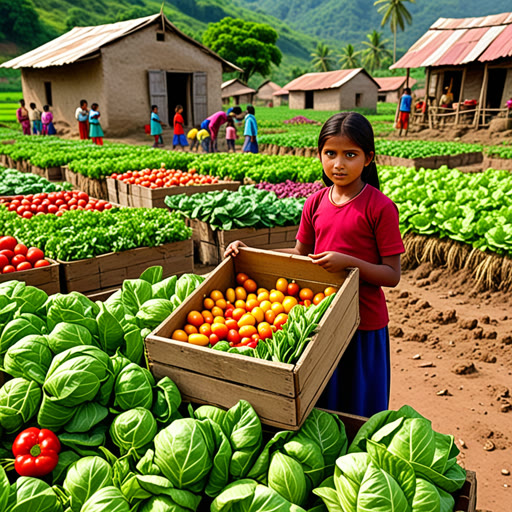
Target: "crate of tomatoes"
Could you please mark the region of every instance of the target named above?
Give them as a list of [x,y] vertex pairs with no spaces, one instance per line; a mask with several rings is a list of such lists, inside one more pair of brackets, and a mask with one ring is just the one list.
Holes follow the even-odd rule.
[[12,280],[24,281],[28,285],[37,287],[43,289],[48,295],[60,292],[59,263],[45,257],[44,253],[41,249],[34,247],[28,247],[11,236],[4,236],[0,238],[0,283]]
[[145,340],[152,371],[156,377],[169,376],[179,387],[186,400],[229,408],[242,399],[249,401],[265,424],[292,430],[298,429],[316,403],[359,324],[358,270],[354,269],[338,274],[329,273],[305,257],[243,247],[236,258],[225,259],[191,295],[159,326]]
[[130,171],[120,174],[113,173],[107,180],[107,187],[109,200],[124,206],[153,208],[152,207],[166,208],[164,201],[166,196],[177,194],[192,194],[220,190],[237,190],[242,183],[235,181],[226,181],[212,176],[198,174],[195,168],[185,171],[173,169],[166,169],[164,164],[159,168]]

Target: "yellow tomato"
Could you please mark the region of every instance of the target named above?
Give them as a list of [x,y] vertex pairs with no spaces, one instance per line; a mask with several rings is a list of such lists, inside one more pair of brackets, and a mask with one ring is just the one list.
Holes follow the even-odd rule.
[[206,346],[209,344],[209,337],[203,334],[190,334],[188,338],[188,342],[195,345]]
[[313,303],[314,305],[318,305],[325,297],[324,293],[322,293],[320,292],[315,295],[313,299]]
[[276,283],[276,290],[277,290],[283,293],[287,293],[288,282],[287,279],[283,278],[279,278]]
[[220,316],[224,316],[223,310],[219,307],[218,306],[214,306],[211,311],[213,317]]
[[257,292],[256,292],[258,296],[261,293],[265,293],[263,292],[269,293],[267,289],[265,288],[258,288]]
[[269,296],[269,300],[273,303],[277,302],[282,303],[282,302],[284,299],[284,293],[278,290],[274,290],[276,291],[272,291]]
[[219,290],[213,290],[210,295],[210,298],[215,301],[219,300],[224,298],[223,293]]
[[222,299],[217,300],[215,303],[215,305],[223,310],[226,309],[227,304],[226,300],[222,298]]
[[213,320],[212,324],[216,323],[217,324],[222,323],[220,324],[225,324],[225,318],[221,316],[217,316],[213,318]]
[[205,310],[201,312],[201,313],[204,319],[204,322],[209,323],[209,324],[213,323],[213,318],[214,318],[211,312],[207,310]]
[[234,304],[235,308],[239,308],[246,309],[246,304],[244,300],[238,299]]
[[260,307],[256,307],[251,310],[251,314],[255,317],[257,323],[263,322],[264,318],[264,312],[262,308]]
[[248,312],[252,311],[255,307],[259,306],[259,301],[258,303],[257,299],[251,299],[247,298],[249,299],[246,302],[246,308]]
[[246,310],[243,308],[237,308],[235,309],[234,309],[232,314],[232,318],[237,321],[241,319],[246,313]]
[[247,297],[247,293],[244,287],[238,286],[240,287],[235,288],[235,295],[237,300],[245,300]]
[[271,337],[272,336],[272,332],[271,325],[267,322],[260,322],[257,327],[258,333],[261,339],[266,339]]
[[230,303],[234,303],[236,301],[236,297],[235,290],[232,288],[228,288],[226,291],[226,298]]
[[278,314],[275,319],[273,325],[277,327],[281,326],[286,323],[288,319],[288,315],[284,313],[280,313],[282,314]]
[[188,340],[188,334],[183,330],[179,330],[179,329],[174,331],[171,337],[174,340],[185,342],[189,341]]
[[211,298],[208,297],[204,299],[203,304],[205,309],[210,310],[214,307],[215,303]]
[[242,316],[238,321],[238,325],[241,327],[245,325],[250,325],[254,326],[256,323],[256,318],[251,314],[247,313]]
[[328,287],[324,289],[324,294],[326,297],[336,293],[337,291],[337,289],[333,287]]
[[262,302],[269,299],[269,295],[268,291],[263,291],[259,293],[258,292],[257,299],[260,302]]
[[277,315],[285,312],[285,309],[283,305],[279,302],[273,302],[271,308],[272,311]]
[[209,323],[205,323],[199,327],[199,333],[209,337],[212,332],[211,330],[211,326]]
[[283,301],[284,313],[289,313],[293,307],[297,305],[298,303],[297,299],[296,298],[291,296],[287,296]]
[[257,299],[257,295],[254,293],[249,293],[247,296],[246,302],[247,301],[251,300],[255,300]]
[[271,304],[272,304],[269,300],[265,300],[261,302],[259,307],[265,312],[269,310],[271,308]]
[[240,327],[239,331],[239,335],[242,337],[250,337],[258,332],[256,327],[253,325],[244,325]]

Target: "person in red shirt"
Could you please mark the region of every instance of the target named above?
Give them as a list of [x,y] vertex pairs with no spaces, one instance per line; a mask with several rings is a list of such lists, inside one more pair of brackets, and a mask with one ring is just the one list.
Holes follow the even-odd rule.
[[177,105],[175,109],[175,114],[173,122],[173,130],[174,134],[173,139],[173,149],[179,146],[183,149],[189,145],[184,130],[184,120],[182,116],[183,108],[181,105]]
[[[295,248],[281,251],[310,257],[311,261],[331,272],[339,272],[349,267],[358,267],[360,276],[359,303],[361,321],[357,330],[317,405],[330,409],[369,417],[377,412],[388,409],[391,374],[387,308],[382,287],[394,287],[399,283],[401,274],[400,254],[405,252],[399,229],[398,209],[395,204],[380,191],[376,165],[374,137],[371,125],[365,117],[356,112],[344,112],[332,116],[323,126],[319,136],[318,148],[327,187],[310,196],[305,202]],[[225,255],[236,255],[243,242],[235,241],[228,246]]]

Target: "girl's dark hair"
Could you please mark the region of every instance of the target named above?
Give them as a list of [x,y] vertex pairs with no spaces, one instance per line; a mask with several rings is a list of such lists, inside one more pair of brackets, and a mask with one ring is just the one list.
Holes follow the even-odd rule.
[[93,110],[96,110],[97,109],[99,105],[97,103],[93,103],[91,106],[92,111]]
[[179,110],[183,110],[183,109],[182,105],[177,105],[175,108],[175,112],[179,112]]
[[254,106],[250,105],[249,106],[248,104],[246,109],[248,113],[254,115],[255,113],[255,111]]
[[43,108],[44,111],[47,112],[49,111],[49,105],[44,105]]
[[227,125],[230,126],[234,126],[234,122],[233,118],[229,116],[227,120]]
[[156,108],[158,108],[158,106],[156,105],[151,105],[151,109],[152,111]]
[[236,115],[240,115],[242,112],[242,110],[240,106],[237,106],[233,107],[233,108],[231,112],[235,114]]
[[[345,136],[364,151],[365,155],[373,154],[373,159],[363,170],[361,177],[364,182],[380,190],[380,188],[376,164],[375,163],[375,146],[373,129],[369,121],[362,115],[356,112],[342,112],[333,116],[326,121],[321,130],[318,141],[318,153],[321,158],[322,151],[328,139],[335,136]],[[323,181],[328,186],[334,184],[323,171]]]
[[36,108],[36,104],[34,103],[30,103],[30,107],[31,109],[35,109]]
[[81,108],[84,104],[87,104],[87,101],[85,99],[81,99],[83,100],[80,100],[80,104]]
[[19,102],[22,107],[26,106],[25,105],[25,101],[24,99],[20,99]]

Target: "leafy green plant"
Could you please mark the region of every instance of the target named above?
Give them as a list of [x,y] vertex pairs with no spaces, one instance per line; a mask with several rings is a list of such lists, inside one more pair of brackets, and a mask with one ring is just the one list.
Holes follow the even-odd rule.
[[34,174],[21,172],[13,169],[6,169],[4,170],[0,168],[0,196],[24,195],[42,193],[48,193],[56,191],[72,189],[72,185],[68,183],[53,183],[44,178]]
[[137,407],[122,413],[115,418],[110,428],[110,434],[113,441],[120,449],[122,455],[127,454],[141,455],[145,452],[147,447],[152,441],[157,432],[157,423],[151,412],[147,409],[142,407]]
[[8,434],[16,432],[24,425],[30,421],[37,412],[40,404],[42,395],[40,386],[36,382],[21,378],[14,378],[7,381],[0,390],[0,425]]
[[45,482],[39,478],[27,477],[19,477],[11,486],[6,505],[5,512],[62,512],[63,508],[57,495],[51,487]]

